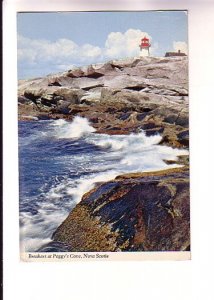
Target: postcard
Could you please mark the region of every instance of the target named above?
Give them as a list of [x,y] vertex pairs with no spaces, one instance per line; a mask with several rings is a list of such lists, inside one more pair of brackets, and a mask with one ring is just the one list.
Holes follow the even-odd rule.
[[189,181],[189,121],[188,36],[188,13],[184,10],[150,10],[152,11],[36,12],[17,12],[18,111],[20,250],[21,257],[24,261],[75,260],[93,260],[190,259],[190,204]]
[[18,299],[86,300],[137,299],[142,296],[150,300],[163,299],[211,299],[213,294],[212,281],[213,242],[212,238],[213,207],[212,174],[213,150],[212,139],[213,99],[213,1],[160,1],[152,0],[114,1],[56,0],[48,1],[4,0],[3,5],[3,168],[3,260],[4,270],[3,283],[5,300]]

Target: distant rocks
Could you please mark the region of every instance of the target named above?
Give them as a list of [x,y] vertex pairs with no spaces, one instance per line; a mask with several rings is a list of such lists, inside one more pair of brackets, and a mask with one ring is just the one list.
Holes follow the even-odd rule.
[[[110,62],[73,69],[62,73],[41,78],[20,81],[18,91],[19,119],[26,119],[25,115],[31,115],[40,119],[40,115],[53,119],[63,118],[71,121],[76,114],[91,120],[98,133],[119,134],[126,134],[130,132],[137,132],[142,128],[149,134],[161,133],[163,137],[163,143],[177,147],[187,147],[188,142],[186,138],[180,138],[181,133],[188,129],[188,61],[187,57],[172,57],[166,58],[144,57],[138,57]],[[152,122],[154,128],[148,128]]]
[[53,241],[59,243],[65,243],[68,251],[182,251],[189,250],[190,244],[190,239],[189,176],[188,170],[185,166],[184,168],[154,172],[131,174],[127,174],[116,178],[115,180],[98,185],[96,188],[84,195],[82,200],[73,210],[62,224],[58,228],[53,236]]

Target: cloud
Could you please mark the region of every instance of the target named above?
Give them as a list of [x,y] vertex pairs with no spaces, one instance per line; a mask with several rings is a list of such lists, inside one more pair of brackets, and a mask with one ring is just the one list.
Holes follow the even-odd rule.
[[81,47],[79,46],[71,40],[67,39],[60,39],[54,42],[46,40],[34,40],[19,36],[18,39],[18,61],[27,61],[30,63],[52,62],[56,64],[70,64],[76,61],[80,62],[92,57],[95,58],[101,54],[101,48],[87,44]]
[[67,39],[58,39],[57,41],[41,40],[37,40],[26,38],[22,36],[18,36],[18,66],[19,78],[35,77],[57,72],[69,69],[73,66],[78,65],[90,64],[100,59],[102,53],[101,48],[88,44],[80,46],[71,40]]
[[[149,37],[152,41],[152,37],[149,34],[138,29],[128,29],[125,33],[119,32],[111,32],[107,37],[103,48],[91,44],[77,45],[74,41],[67,39],[59,39],[55,41],[52,41],[44,39],[32,39],[24,37],[20,35],[18,37],[18,56],[19,72],[21,77],[28,75],[30,71],[33,76],[37,76],[44,75],[48,69],[48,73],[55,72],[68,69],[71,66],[87,65],[88,64],[102,62],[111,59],[113,59],[136,56],[140,55],[140,51],[139,47],[140,41],[144,36]],[[155,43],[151,50],[152,54],[158,46]],[[34,69],[38,74],[33,74]],[[40,74],[39,72],[39,68],[41,68]]]
[[104,52],[106,57],[110,58],[114,58],[130,56],[135,56],[139,55],[139,46],[141,39],[145,36],[151,39],[151,38],[147,33],[140,30],[133,29],[129,29],[123,34],[120,32],[112,32],[109,34],[105,43],[105,50]]
[[174,41],[173,44],[173,50],[177,52],[179,51],[177,50],[179,50],[184,53],[187,54],[188,54],[188,46],[186,42],[178,41]]

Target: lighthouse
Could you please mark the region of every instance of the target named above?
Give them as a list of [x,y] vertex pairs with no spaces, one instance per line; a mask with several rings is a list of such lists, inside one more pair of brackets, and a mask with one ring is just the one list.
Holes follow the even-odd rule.
[[151,45],[149,40],[150,39],[145,37],[141,39],[141,44],[139,46],[142,53],[142,49],[143,51],[144,49],[148,51],[148,57],[150,53],[149,54],[149,49],[151,46]]

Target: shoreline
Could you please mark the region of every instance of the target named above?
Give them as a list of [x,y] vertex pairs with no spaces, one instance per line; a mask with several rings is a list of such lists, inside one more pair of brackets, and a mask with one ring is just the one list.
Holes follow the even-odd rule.
[[[42,78],[24,81],[20,83],[18,95],[19,111],[19,120],[28,121],[52,120],[63,119],[70,122],[77,116],[87,119],[97,134],[120,135],[139,133],[142,129],[148,137],[158,134],[163,138],[158,145],[168,146],[177,149],[189,150],[188,82],[188,57],[170,58],[158,58],[150,57],[149,59],[141,58],[136,58],[120,61],[111,61],[95,67],[90,66],[69,71]],[[163,244],[162,250],[180,250],[185,249],[190,245],[189,238],[189,155],[185,155],[176,161],[170,160],[165,161],[169,168],[161,173],[148,174],[144,175],[135,173],[122,175],[109,182],[102,183],[84,195],[81,201],[72,211],[64,222],[59,226],[54,235],[54,242],[65,242],[69,239],[70,249],[96,251],[103,249],[119,249],[123,251],[145,251],[152,248],[155,243],[157,250]],[[122,209],[119,202],[123,202],[128,212],[124,212],[128,223],[119,221],[123,216],[117,210]],[[169,175],[170,165],[176,164],[184,165],[183,169],[175,170]],[[128,193],[132,199],[137,199],[139,208],[133,207],[130,199],[124,196]],[[99,200],[95,195],[101,187],[105,187],[105,193],[101,194]],[[142,194],[149,199],[149,203],[139,200],[138,198]],[[111,195],[111,184],[118,187]],[[152,233],[150,233],[150,221],[154,219]],[[160,225],[158,237],[153,230]],[[94,199],[92,204],[85,204],[90,197]],[[150,200],[152,204],[151,216],[148,212]],[[154,201],[161,193],[158,206]],[[114,222],[121,225],[113,231]],[[134,212],[130,222],[128,214]],[[150,234],[156,236],[156,242],[151,238]],[[108,199],[104,200],[107,189]],[[176,224],[184,224],[181,229]],[[99,210],[106,207],[105,213]],[[173,247],[173,239],[177,239]],[[165,232],[162,237],[161,231]],[[166,203],[176,203],[171,205]]]

